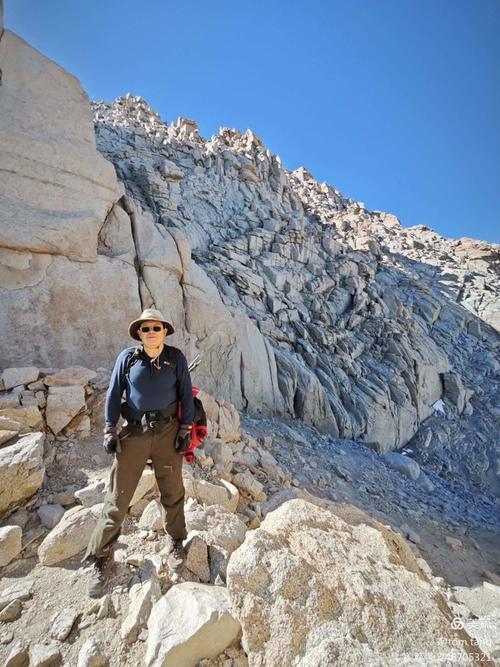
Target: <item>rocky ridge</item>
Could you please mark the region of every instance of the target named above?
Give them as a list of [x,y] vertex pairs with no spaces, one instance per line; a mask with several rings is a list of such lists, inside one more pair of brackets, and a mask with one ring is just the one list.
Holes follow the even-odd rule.
[[[129,196],[153,216],[157,229],[177,229],[187,236],[196,265],[203,268],[213,284],[203,283],[206,298],[217,302],[208,319],[186,312],[186,330],[196,334],[197,345],[209,359],[210,373],[201,368],[197,377],[211,392],[222,393],[240,409],[296,417],[338,437],[360,439],[381,452],[409,445],[418,458],[456,481],[465,478],[482,491],[498,493],[499,454],[494,435],[498,421],[498,378],[499,246],[464,239],[448,241],[423,225],[405,229],[393,215],[370,211],[325,183],[317,183],[303,167],[290,173],[250,130],[244,133],[224,127],[208,141],[201,138],[196,123],[181,118],[167,126],[142,98],[127,95],[111,104],[93,103],[98,149],[113,162]],[[225,380],[214,374],[211,360],[216,350]],[[160,299],[153,281],[147,302]],[[183,283],[184,295],[191,287],[188,281]],[[142,276],[148,288],[146,267]]]

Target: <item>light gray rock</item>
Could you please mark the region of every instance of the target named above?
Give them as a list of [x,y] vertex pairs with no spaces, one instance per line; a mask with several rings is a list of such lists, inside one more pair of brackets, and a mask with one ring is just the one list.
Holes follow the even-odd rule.
[[41,521],[42,525],[51,530],[54,528],[61,519],[65,512],[64,508],[60,505],[56,504],[47,504],[39,507],[37,511]]
[[397,452],[389,452],[383,455],[383,458],[389,466],[396,470],[407,477],[413,480],[417,480],[420,474],[420,465],[413,459]]
[[139,528],[160,532],[164,530],[164,510],[160,503],[156,500],[151,500],[144,510],[139,521]]
[[32,366],[26,367],[5,368],[1,376],[6,390],[22,385],[26,385],[37,380],[39,376],[39,368]]
[[186,527],[188,534],[188,538],[198,535],[203,539],[206,544],[218,547],[225,550],[226,552],[231,553],[244,541],[247,529],[244,523],[234,514],[222,507],[217,505],[212,505],[205,507],[200,506],[194,507],[190,507],[185,511]]
[[14,600],[4,607],[0,612],[0,622],[11,622],[17,619],[21,616],[22,610],[22,602],[19,600]]
[[21,426],[16,426],[15,431],[19,427],[21,431],[34,431],[43,429],[44,425],[42,415],[37,406],[30,406],[28,407],[21,407],[0,409],[0,420],[4,423],[11,423]]
[[50,636],[54,639],[60,641],[64,641],[69,635],[80,612],[72,608],[65,608],[55,615],[51,622]]
[[84,386],[97,377],[97,372],[81,366],[72,366],[61,370],[54,374],[46,376],[43,380],[44,384],[50,387],[53,386],[71,386],[80,385]]
[[54,643],[47,644],[43,643],[31,645],[29,650],[30,660],[30,666],[37,667],[53,667],[60,664],[62,658],[58,644]]
[[85,507],[89,508],[98,503],[104,502],[104,500],[107,488],[107,480],[98,480],[79,490],[74,493],[74,497]]
[[21,437],[15,444],[3,446],[0,450],[0,514],[15,503],[25,500],[35,493],[41,486],[44,478],[45,470],[43,462],[43,453],[45,437],[44,433],[33,433]]
[[[377,529],[362,523],[351,526],[330,511],[302,500],[290,500],[266,516],[260,528],[249,532],[243,544],[231,555],[227,570],[227,585],[233,609],[243,628],[242,644],[250,664],[302,664],[306,665],[363,664],[379,661],[392,663],[394,655],[425,650],[428,659],[444,660],[449,652],[447,641],[457,637],[445,612],[446,602],[438,600],[430,583],[416,573],[417,563],[411,564],[411,551],[398,543],[411,570],[402,565],[403,559],[391,553],[395,549]],[[468,654],[460,643],[456,654],[464,658]],[[425,617],[425,626],[417,620]]]
[[27,645],[17,641],[11,648],[6,660],[4,667],[28,667],[29,661],[29,649]]
[[197,479],[193,476],[186,473],[183,477],[186,497],[190,497],[194,498],[204,505],[219,505],[231,512],[235,512],[239,501],[239,493],[237,488],[233,484],[222,479],[216,484],[207,481],[203,479]]
[[108,667],[109,662],[103,651],[101,644],[94,637],[86,640],[79,652],[77,667]]
[[[227,592],[225,588],[192,582],[185,582],[173,586],[153,607],[148,624],[148,639],[145,660],[146,667],[158,667],[171,664],[177,667],[195,667],[203,658],[213,658],[221,653],[237,639],[240,631],[240,625],[232,616]],[[190,613],[186,615],[184,609],[189,609]]]
[[60,433],[64,427],[68,425],[72,418],[78,414],[86,405],[84,388],[80,385],[74,385],[70,386],[51,386],[48,393],[46,413],[47,424],[54,434]]
[[27,578],[23,578],[11,584],[0,592],[0,610],[4,609],[8,605],[17,600],[22,601],[30,599],[32,596],[34,585],[34,580]]
[[232,480],[235,486],[249,495],[259,501],[266,501],[266,495],[263,489],[262,483],[260,482],[248,472],[240,472],[232,476]]
[[152,606],[161,598],[161,587],[158,578],[154,572],[150,572],[148,578],[144,581],[138,582],[132,585],[129,591],[130,604],[126,615],[120,627],[120,635],[122,640],[127,644],[135,642],[141,630],[146,627],[151,612]]
[[18,556],[22,547],[22,528],[16,525],[8,525],[0,528],[0,567],[5,566]]
[[67,510],[62,518],[52,531],[47,535],[38,548],[38,555],[42,565],[53,565],[77,554],[86,548],[101,511],[103,505],[96,505],[91,508],[85,508],[77,506]]

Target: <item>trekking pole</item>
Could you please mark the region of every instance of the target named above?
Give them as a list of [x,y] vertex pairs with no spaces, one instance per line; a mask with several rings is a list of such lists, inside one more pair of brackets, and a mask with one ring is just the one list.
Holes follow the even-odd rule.
[[188,368],[188,369],[190,372],[195,368],[201,363],[201,357],[199,353],[197,353],[194,359],[189,363]]

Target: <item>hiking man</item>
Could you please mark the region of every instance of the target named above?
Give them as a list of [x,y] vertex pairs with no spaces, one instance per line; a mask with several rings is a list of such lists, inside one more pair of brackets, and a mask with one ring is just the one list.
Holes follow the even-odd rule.
[[[173,570],[177,571],[182,567],[185,557],[183,542],[187,535],[184,514],[184,487],[182,479],[182,452],[187,450],[190,444],[194,407],[191,381],[186,358],[181,351],[164,343],[165,337],[174,333],[174,328],[158,310],[150,308],[143,311],[139,319],[133,321],[128,328],[130,336],[143,344],[122,350],[116,359],[105,401],[105,424],[103,446],[106,451],[115,455],[102,514],[90,539],[84,558],[93,565],[88,587],[90,597],[99,597],[103,595],[106,580],[105,571],[111,552],[111,546],[120,533],[130,502],[147,462],[151,460],[166,516],[165,528],[172,540],[169,559]],[[121,414],[128,421],[121,431],[116,425]],[[181,424],[178,415],[179,402],[181,409]],[[122,404],[122,395],[125,390],[126,402]]]

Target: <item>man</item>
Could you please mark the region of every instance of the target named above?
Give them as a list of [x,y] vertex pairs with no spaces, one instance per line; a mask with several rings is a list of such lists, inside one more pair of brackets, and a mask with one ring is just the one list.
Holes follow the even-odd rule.
[[[101,597],[105,586],[105,570],[111,551],[111,546],[118,536],[132,497],[147,461],[151,460],[166,515],[166,530],[173,540],[170,558],[172,568],[176,571],[182,567],[185,557],[183,541],[187,535],[184,514],[184,487],[182,479],[182,452],[189,448],[194,412],[192,388],[187,361],[181,351],[164,343],[165,337],[175,332],[173,327],[157,309],[147,309],[129,327],[130,336],[143,344],[123,350],[116,359],[105,401],[105,425],[103,446],[107,452],[115,455],[102,514],[90,539],[84,559],[92,563],[92,572],[87,590],[91,597]],[[121,414],[126,418],[127,423],[123,431],[116,427]],[[179,402],[181,407],[181,424],[178,417]],[[122,403],[123,391],[127,402]]]

